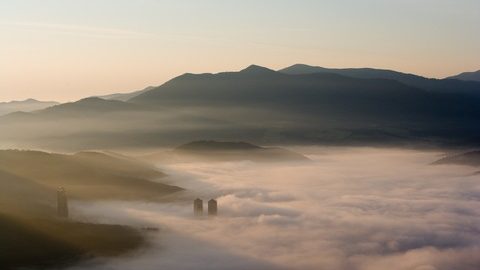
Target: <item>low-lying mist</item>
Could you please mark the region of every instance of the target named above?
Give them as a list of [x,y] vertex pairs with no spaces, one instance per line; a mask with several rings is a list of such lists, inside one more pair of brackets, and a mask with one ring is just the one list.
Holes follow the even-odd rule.
[[[189,190],[185,201],[167,204],[118,202],[75,203],[72,210],[79,219],[132,225],[141,227],[150,226],[161,228],[158,232],[151,232],[149,247],[130,256],[117,259],[92,261],[72,268],[77,269],[263,269],[310,269],[381,270],[385,269],[448,270],[452,269],[475,270],[480,269],[480,177],[472,167],[429,164],[441,157],[441,153],[393,149],[355,148],[299,148],[294,150],[307,155],[313,162],[257,164],[250,162],[197,162],[157,165],[170,175],[169,182]],[[205,204],[211,198],[218,198],[219,216],[215,218],[193,218],[191,199],[201,197]]]

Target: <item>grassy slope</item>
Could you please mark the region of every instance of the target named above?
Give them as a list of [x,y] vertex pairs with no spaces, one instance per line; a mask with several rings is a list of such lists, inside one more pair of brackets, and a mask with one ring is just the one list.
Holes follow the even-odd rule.
[[113,157],[102,153],[86,152],[70,155],[53,154],[35,151],[25,151],[7,150],[0,152],[0,170],[23,178],[53,191],[59,186],[65,187],[70,197],[80,199],[115,199],[156,200],[165,195],[180,191],[181,188],[151,181],[166,175],[145,164],[125,158]]
[[70,197],[81,199],[156,199],[181,189],[176,187],[148,181],[165,175],[144,164],[121,157],[115,157],[99,153],[82,153],[74,155],[63,155],[32,151],[0,151],[0,269],[15,269],[23,267],[32,267],[36,269],[61,266],[75,262],[83,258],[95,256],[114,256],[139,247],[144,241],[141,233],[131,228],[115,225],[89,224],[57,219],[55,215],[56,189],[59,185],[65,186]]
[[28,218],[0,213],[0,251],[0,264],[3,269],[15,269],[21,267],[34,267],[35,269],[66,265],[86,257],[101,256],[115,256],[141,246],[144,237],[137,231],[131,228],[115,225],[92,224],[64,221],[51,218]]

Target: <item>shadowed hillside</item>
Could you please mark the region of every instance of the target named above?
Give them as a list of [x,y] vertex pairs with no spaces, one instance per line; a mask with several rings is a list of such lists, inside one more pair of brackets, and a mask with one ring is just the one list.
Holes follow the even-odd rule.
[[182,190],[181,188],[152,181],[161,179],[165,175],[142,162],[118,155],[89,152],[83,152],[72,155],[68,155],[31,151],[3,150],[0,153],[0,229],[0,263],[1,269],[16,269],[20,267],[33,267],[39,269],[68,265],[79,260],[100,256],[115,256],[140,247],[144,242],[142,234],[136,230],[124,226],[86,223],[72,220],[60,219],[56,217],[56,191],[59,186],[65,187],[69,198],[80,200],[103,200],[107,199],[126,200],[161,200],[165,196]]
[[41,218],[21,217],[4,214],[0,211],[0,241],[2,245],[0,249],[0,264],[3,269],[34,269],[55,268],[72,264],[80,260],[101,256],[116,256],[140,247],[144,242],[143,236],[136,230],[123,226],[99,224],[93,224],[58,220],[46,217]]
[[5,150],[0,152],[0,171],[25,179],[32,187],[34,183],[37,188],[47,188],[53,192],[59,186],[65,187],[72,198],[85,199],[125,199],[148,200],[159,200],[163,196],[182,190],[181,188],[151,181],[166,176],[153,168],[137,161],[113,157],[105,154],[93,152],[83,152],[72,155],[64,155],[33,151],[25,151]]
[[183,142],[201,139],[212,139],[222,141],[249,141],[262,145],[297,144],[350,145],[421,145],[427,146],[480,145],[480,112],[479,83],[454,80],[433,80],[414,75],[388,71],[364,69],[334,74],[327,72],[299,74],[288,74],[253,65],[239,72],[227,72],[215,74],[184,74],[158,87],[153,88],[125,102],[90,98],[57,106],[33,113],[24,113],[0,117],[1,141],[9,147],[36,147],[74,151],[93,148],[110,149],[177,145]]

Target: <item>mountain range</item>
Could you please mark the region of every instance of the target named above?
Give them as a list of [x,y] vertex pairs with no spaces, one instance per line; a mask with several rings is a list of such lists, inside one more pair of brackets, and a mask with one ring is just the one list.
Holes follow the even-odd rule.
[[22,112],[30,112],[47,108],[59,104],[58,102],[50,101],[40,101],[33,99],[29,99],[21,101],[0,102],[0,116],[3,115],[9,114],[9,113],[21,111]]
[[139,90],[127,93],[118,93],[107,95],[102,96],[98,96],[98,98],[109,100],[126,101],[135,97],[154,88],[152,85],[141,90]]
[[331,73],[355,78],[366,79],[386,79],[395,80],[410,86],[432,91],[458,94],[459,93],[463,93],[473,95],[480,96],[478,89],[478,83],[473,80],[469,80],[464,76],[462,74],[444,79],[439,79],[427,78],[417,75],[389,70],[368,68],[349,68],[339,69],[318,67],[301,64],[297,64],[278,71],[280,72],[290,74],[301,74],[324,73]]
[[449,77],[449,79],[455,79],[467,81],[475,81],[480,82],[480,70],[479,70],[475,72],[466,72],[459,74],[455,76]]
[[277,144],[333,144],[338,145],[369,144],[477,145],[480,141],[480,82],[451,79],[431,79],[395,71],[374,69],[331,69],[302,65],[296,65],[277,71],[253,65],[237,72],[225,72],[214,74],[183,74],[157,87],[149,88],[135,94],[126,101],[91,98],[55,106],[37,112],[12,114],[0,118],[0,128],[7,131],[0,134],[0,140],[8,146],[23,145],[36,147],[77,150],[95,148],[101,148],[169,146],[197,140],[248,141],[262,145]]

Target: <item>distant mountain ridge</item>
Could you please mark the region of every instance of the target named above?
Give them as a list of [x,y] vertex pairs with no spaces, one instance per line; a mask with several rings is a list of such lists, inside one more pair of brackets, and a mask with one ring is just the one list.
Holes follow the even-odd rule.
[[94,96],[96,97],[107,100],[127,101],[130,99],[135,97],[156,87],[152,86],[149,86],[145,88],[144,89],[127,93],[118,93],[100,96]]
[[369,68],[326,68],[315,66],[311,66],[303,64],[298,64],[279,70],[279,72],[287,74],[297,74],[330,73],[337,74],[354,78],[367,79],[386,79],[395,80],[410,86],[426,90],[446,93],[465,94],[480,97],[480,82],[470,81],[465,81],[457,80],[457,78],[437,79],[427,78],[417,75],[390,70]]
[[278,70],[278,72],[295,75],[303,74],[322,73],[331,73],[338,74],[355,78],[372,79],[382,79],[405,80],[426,79],[423,77],[418,75],[407,73],[400,72],[392,70],[385,69],[369,68],[328,68],[317,66],[312,66],[304,64],[297,64]]
[[[148,104],[167,105],[171,104],[182,105],[194,104],[199,105],[203,103],[225,105],[236,103],[250,102],[259,104],[267,103],[271,105],[280,105],[285,102],[284,98],[289,98],[288,103],[316,101],[323,94],[336,95],[341,93],[333,89],[345,89],[345,94],[360,95],[378,94],[383,96],[383,92],[374,92],[381,87],[385,88],[386,95],[393,91],[399,94],[415,92],[419,93],[423,91],[402,85],[392,80],[381,80],[375,81],[361,80],[341,75],[327,73],[323,74],[310,74],[290,75],[253,65],[238,72],[226,72],[215,74],[185,74],[171,80],[163,85],[153,89],[129,100],[129,102],[140,104]],[[352,88],[363,89],[358,91]],[[297,104],[301,106],[306,104]]]
[[[448,115],[453,116],[466,108],[471,113],[480,113],[476,101],[460,96],[452,98],[451,94],[443,91],[430,91],[403,83],[387,78],[356,78],[342,74],[319,72],[303,74],[288,74],[253,65],[241,71],[212,74],[185,74],[128,101],[137,104],[163,106],[194,106],[223,107],[227,106],[267,108],[291,113],[310,114],[321,113],[338,114],[354,118],[361,117],[373,118],[396,117],[403,119],[428,117],[438,117],[435,115]],[[413,77],[419,80],[428,80],[418,76],[405,74],[401,76]],[[480,84],[476,84],[475,90],[480,94]]]
[[53,101],[40,101],[33,99],[25,99],[27,100],[20,101],[0,102],[0,116],[15,112],[30,112],[38,110],[41,110],[52,106],[60,104],[60,103]]
[[475,81],[480,82],[480,70],[472,72],[466,72],[453,76],[446,78],[449,79],[454,79],[466,81]]
[[89,113],[89,114],[98,112],[103,113],[117,111],[126,111],[136,109],[135,105],[120,101],[116,100],[108,100],[96,97],[91,97],[83,99],[73,102],[65,103],[53,106],[40,111],[36,112],[36,114],[50,115],[61,114],[84,114]]
[[[302,65],[296,65],[280,72],[254,65],[240,71],[197,74],[186,73],[134,97],[125,102],[98,98],[89,98],[52,107],[38,112],[17,114],[0,118],[0,128],[4,130],[0,137],[5,142],[41,142],[43,147],[70,147],[74,150],[123,146],[132,147],[170,146],[201,138],[225,141],[248,141],[261,145],[302,144],[306,143],[343,145],[362,144],[448,144],[477,145],[480,141],[480,83],[455,80],[440,80],[386,70],[364,69],[333,70]],[[44,126],[40,131],[37,126]]]

